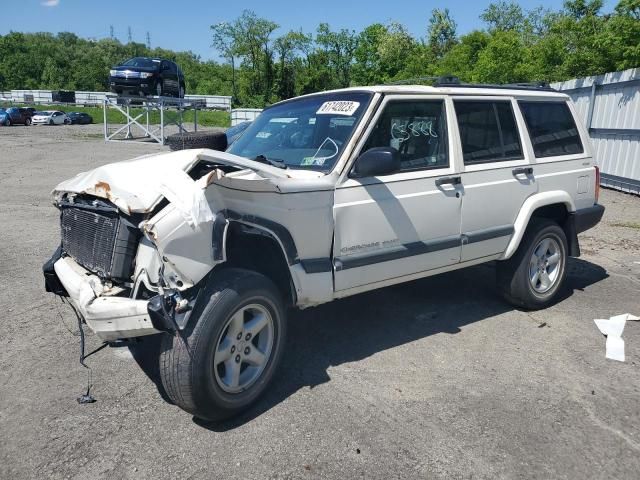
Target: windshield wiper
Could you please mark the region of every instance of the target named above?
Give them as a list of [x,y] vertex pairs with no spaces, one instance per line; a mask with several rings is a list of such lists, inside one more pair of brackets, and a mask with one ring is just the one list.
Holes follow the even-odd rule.
[[264,155],[260,154],[254,158],[254,161],[271,165],[282,169],[286,169],[288,168],[284,161],[285,160],[277,159],[270,159],[268,158]]

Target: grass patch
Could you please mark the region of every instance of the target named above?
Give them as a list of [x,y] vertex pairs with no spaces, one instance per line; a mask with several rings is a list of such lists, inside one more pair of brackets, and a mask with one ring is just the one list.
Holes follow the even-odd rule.
[[[213,127],[230,127],[230,112],[214,110],[199,110],[197,114],[198,121],[198,125]],[[63,106],[64,105],[36,105],[37,110],[59,110],[67,112],[77,111],[86,113],[91,115],[95,124],[100,124],[104,123],[104,113],[102,107]],[[121,124],[126,123],[126,117],[114,108],[107,108],[107,122],[115,124]],[[179,112],[172,110],[166,110],[164,116],[165,124],[175,123],[179,117]],[[150,123],[156,125],[160,123],[160,113],[157,111],[151,111],[149,117]],[[183,122],[193,124],[194,116],[194,110],[183,112]],[[144,109],[132,107],[130,111],[131,116],[135,118],[139,114],[143,113]],[[140,124],[145,124],[146,120],[146,115],[137,120]],[[22,105],[11,105],[14,106],[24,106]]]
[[618,222],[614,223],[609,224],[614,227],[618,227],[629,228],[633,229],[640,230],[640,223],[638,222]]

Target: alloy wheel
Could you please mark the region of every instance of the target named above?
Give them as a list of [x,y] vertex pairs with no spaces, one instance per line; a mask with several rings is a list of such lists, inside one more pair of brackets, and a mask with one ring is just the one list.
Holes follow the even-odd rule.
[[264,370],[270,358],[274,340],[274,322],[272,316],[266,307],[258,304],[251,304],[243,307],[235,312],[227,322],[217,342],[213,362],[215,379],[219,387],[227,393],[238,393],[247,389],[256,382]]
[[534,249],[529,264],[529,281],[534,291],[539,294],[544,294],[553,288],[561,274],[563,255],[560,245],[554,238],[546,237],[539,242]]

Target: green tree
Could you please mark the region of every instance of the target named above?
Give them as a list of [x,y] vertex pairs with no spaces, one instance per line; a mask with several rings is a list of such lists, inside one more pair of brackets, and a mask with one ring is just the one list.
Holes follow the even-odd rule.
[[321,23],[317,29],[316,42],[321,53],[326,59],[335,80],[329,81],[327,87],[348,87],[351,83],[351,74],[352,64],[357,46],[358,38],[354,31],[344,29],[337,31],[332,31],[328,23]]
[[49,57],[45,60],[44,67],[42,72],[40,85],[44,88],[48,89],[57,90],[63,88],[64,74],[62,68],[59,67],[53,58]]
[[428,32],[428,44],[432,52],[436,59],[442,58],[456,43],[456,30],[457,26],[450,14],[449,9],[445,8],[444,10],[440,9],[434,9],[429,21]]
[[379,67],[381,79],[386,81],[407,76],[408,68],[412,63],[418,47],[416,42],[403,25],[393,21],[387,28],[387,31],[382,36],[378,45]]
[[458,77],[463,81],[469,82],[473,80],[473,72],[481,52],[486,48],[492,38],[487,32],[476,30],[460,37],[460,41],[447,53],[437,65],[436,72],[439,75],[454,75]]
[[637,67],[640,66],[640,0],[621,0],[615,8],[615,15],[612,15],[607,23],[604,43],[608,50],[618,53],[615,62],[615,69],[619,70]]
[[520,32],[524,30],[525,26],[525,15],[521,7],[516,3],[512,1],[500,1],[495,3],[491,3],[483,12],[480,16],[481,20],[487,24],[489,31],[516,31]]
[[354,52],[354,63],[352,75],[354,83],[361,85],[370,85],[382,82],[380,51],[380,46],[385,36],[389,33],[388,29],[384,24],[376,23],[367,27],[358,35],[357,46]]

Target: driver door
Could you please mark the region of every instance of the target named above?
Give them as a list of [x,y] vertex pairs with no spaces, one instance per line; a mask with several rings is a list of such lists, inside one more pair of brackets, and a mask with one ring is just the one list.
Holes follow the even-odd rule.
[[[437,96],[387,96],[353,158],[373,147],[392,147],[400,152],[401,170],[389,175],[367,178],[352,178],[346,175],[336,188],[333,213],[335,223],[334,246],[334,275],[336,292],[354,289],[362,291],[394,283],[409,276],[420,277],[427,271],[459,263],[461,251],[461,192],[456,173],[455,151],[448,147],[454,143],[449,126],[454,120],[450,103],[446,98]],[[351,170],[353,162],[346,168]]]

